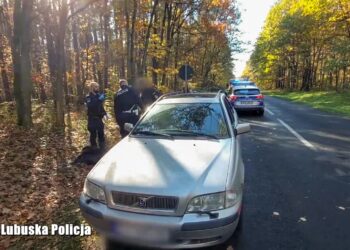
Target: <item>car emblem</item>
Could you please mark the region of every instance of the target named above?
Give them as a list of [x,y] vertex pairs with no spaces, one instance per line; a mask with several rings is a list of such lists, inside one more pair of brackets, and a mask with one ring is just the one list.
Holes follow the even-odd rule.
[[145,197],[139,197],[138,200],[139,198],[138,205],[140,208],[145,208],[146,207],[146,203],[149,198]]

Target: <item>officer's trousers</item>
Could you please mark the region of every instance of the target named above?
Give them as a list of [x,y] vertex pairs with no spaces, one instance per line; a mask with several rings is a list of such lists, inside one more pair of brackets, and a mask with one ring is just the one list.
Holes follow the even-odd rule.
[[102,150],[105,146],[104,126],[102,119],[103,118],[95,117],[88,117],[88,130],[90,134],[90,145],[96,147],[97,145],[96,140],[98,136],[98,139],[99,146]]

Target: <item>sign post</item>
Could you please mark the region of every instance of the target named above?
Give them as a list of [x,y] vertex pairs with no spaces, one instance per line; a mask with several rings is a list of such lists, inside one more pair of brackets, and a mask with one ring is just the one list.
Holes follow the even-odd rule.
[[185,91],[186,93],[189,92],[188,80],[189,80],[193,77],[194,71],[192,67],[190,65],[186,64],[184,65],[182,65],[179,70],[179,75],[181,79],[185,81]]

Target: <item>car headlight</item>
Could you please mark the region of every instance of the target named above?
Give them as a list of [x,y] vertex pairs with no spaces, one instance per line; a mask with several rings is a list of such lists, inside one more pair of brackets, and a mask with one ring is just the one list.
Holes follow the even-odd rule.
[[238,197],[237,193],[231,190],[227,190],[226,192],[225,207],[226,208],[228,208],[234,206],[238,201]]
[[193,198],[188,205],[187,210],[188,213],[205,212],[213,211],[231,207],[235,205],[238,201],[238,197],[237,193],[231,190],[226,190],[228,191],[224,192],[210,194],[199,196]]
[[225,192],[220,192],[222,193],[217,193],[204,195],[195,197],[190,201],[187,208],[187,212],[189,213],[202,212],[206,212],[218,210],[226,208],[225,207]]
[[88,196],[94,200],[96,200],[105,203],[106,201],[105,193],[103,189],[99,186],[93,183],[86,179],[84,185],[84,194]]

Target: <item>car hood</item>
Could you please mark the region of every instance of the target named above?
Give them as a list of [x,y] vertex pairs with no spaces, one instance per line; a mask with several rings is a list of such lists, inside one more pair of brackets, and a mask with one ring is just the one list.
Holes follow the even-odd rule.
[[231,139],[213,140],[200,140],[178,139],[171,140],[165,139],[143,138],[135,138],[127,137],[111,149],[100,161],[88,175],[88,179],[103,187],[107,190],[114,190],[122,192],[184,197],[192,197],[199,194],[219,192],[225,190],[230,158],[231,146]]

